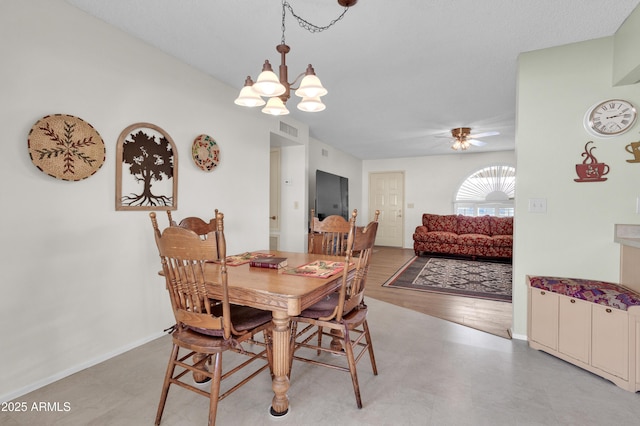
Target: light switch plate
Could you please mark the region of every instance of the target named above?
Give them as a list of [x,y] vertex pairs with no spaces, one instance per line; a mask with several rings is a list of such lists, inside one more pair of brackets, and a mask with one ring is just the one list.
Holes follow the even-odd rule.
[[528,211],[532,213],[546,213],[547,211],[547,200],[543,198],[530,198],[529,200]]

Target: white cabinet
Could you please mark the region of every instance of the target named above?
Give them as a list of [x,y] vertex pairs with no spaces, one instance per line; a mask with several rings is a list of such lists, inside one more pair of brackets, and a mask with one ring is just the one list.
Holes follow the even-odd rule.
[[556,350],[570,357],[585,363],[589,363],[591,339],[591,304],[584,301],[559,295],[559,294],[535,288],[530,288],[530,324],[529,339],[538,343],[550,349]]
[[592,307],[591,303],[579,299],[564,297],[559,297],[558,342],[558,351],[585,363],[589,363],[591,345]]
[[535,288],[530,288],[530,298],[529,296],[530,306],[529,310],[530,320],[529,319],[530,329],[528,334],[530,339],[552,349],[557,349],[558,335],[558,295],[554,293],[549,292]]
[[546,352],[607,379],[627,390],[634,392],[640,389],[640,306],[632,307],[627,311],[620,310],[536,288],[529,286],[528,336],[530,347]]
[[597,368],[621,378],[627,380],[629,376],[629,322],[627,312],[609,308],[604,306],[594,304],[592,308],[593,329],[592,340],[592,365]]

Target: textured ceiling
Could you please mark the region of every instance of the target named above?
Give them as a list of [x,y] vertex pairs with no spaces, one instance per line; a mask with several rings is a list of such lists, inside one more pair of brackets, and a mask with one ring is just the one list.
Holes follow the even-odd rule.
[[[312,137],[362,159],[392,158],[456,153],[449,148],[448,138],[437,138],[455,127],[472,127],[472,133],[499,131],[500,135],[485,138],[486,146],[470,148],[467,152],[482,152],[514,149],[517,57],[523,52],[613,35],[640,0],[360,0],[343,18],[327,31],[312,34],[301,27],[288,11],[285,23],[287,44],[292,47],[287,59],[290,81],[311,62],[329,93],[323,99],[328,109],[319,113],[306,113],[296,110],[294,98],[287,103],[293,117],[309,124]],[[72,4],[239,90],[248,74],[256,78],[265,59],[269,59],[275,69],[280,60],[275,48],[281,41],[281,0],[66,0]],[[288,0],[296,14],[318,26],[326,25],[343,12],[336,0]]]

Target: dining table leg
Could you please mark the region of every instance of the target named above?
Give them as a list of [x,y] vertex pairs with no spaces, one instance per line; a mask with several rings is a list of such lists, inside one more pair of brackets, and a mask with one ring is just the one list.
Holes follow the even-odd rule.
[[290,354],[289,348],[290,342],[290,318],[286,312],[280,311],[273,311],[272,316],[273,328],[272,332],[273,358],[273,373],[272,386],[274,394],[270,411],[271,415],[276,416],[282,416],[288,413],[289,402],[287,393],[290,386],[288,375],[289,360]]

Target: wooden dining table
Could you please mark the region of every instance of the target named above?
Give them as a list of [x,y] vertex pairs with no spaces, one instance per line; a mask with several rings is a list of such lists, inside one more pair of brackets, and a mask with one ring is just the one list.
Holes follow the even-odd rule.
[[[343,274],[340,272],[326,278],[287,274],[285,270],[303,265],[318,260],[344,262],[344,257],[315,254],[262,250],[258,252],[287,258],[287,267],[279,269],[252,267],[247,263],[235,266],[227,266],[229,302],[232,303],[272,311],[273,331],[272,335],[273,351],[273,375],[272,386],[274,393],[270,412],[274,416],[282,416],[288,412],[289,402],[287,393],[290,386],[288,375],[290,360],[290,319],[340,287]],[[220,264],[210,262],[205,270],[207,281],[212,282],[206,288],[213,298],[222,298],[221,286],[214,284],[218,280]]]

